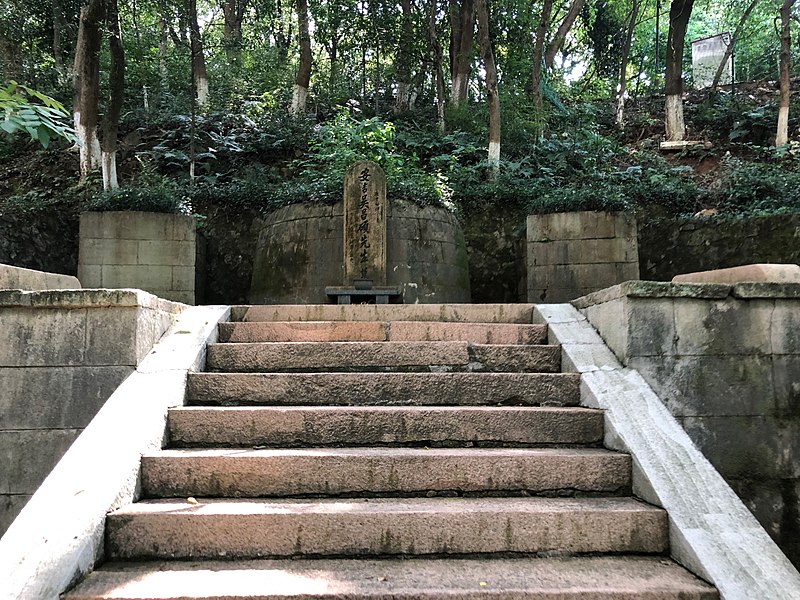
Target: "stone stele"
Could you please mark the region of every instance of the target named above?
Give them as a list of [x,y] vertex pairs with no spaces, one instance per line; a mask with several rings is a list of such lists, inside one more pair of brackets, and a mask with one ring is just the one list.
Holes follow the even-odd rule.
[[386,254],[387,236],[386,213],[386,174],[380,166],[370,161],[361,161],[352,165],[345,174],[344,190],[344,286],[353,285],[353,279],[371,279],[376,286],[386,286]]

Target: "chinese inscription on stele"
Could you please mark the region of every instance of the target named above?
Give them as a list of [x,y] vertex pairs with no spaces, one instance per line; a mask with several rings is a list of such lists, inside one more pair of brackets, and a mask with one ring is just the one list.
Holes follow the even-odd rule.
[[370,161],[361,161],[351,166],[346,173],[344,187],[344,285],[353,285],[354,280],[371,280],[376,287],[386,285],[386,176],[381,167]]

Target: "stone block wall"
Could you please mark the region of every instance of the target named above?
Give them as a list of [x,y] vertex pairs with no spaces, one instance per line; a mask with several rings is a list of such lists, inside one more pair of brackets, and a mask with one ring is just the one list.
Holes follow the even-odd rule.
[[53,467],[119,384],[131,373],[169,326],[182,306],[135,290],[71,290],[39,292],[0,291],[0,327],[4,341],[0,346],[0,536],[4,532]]
[[638,279],[639,273],[637,230],[635,219],[626,213],[584,212],[560,213],[527,216],[527,301],[537,303],[555,303],[569,301],[584,295],[625,281]]
[[72,276],[46,272],[0,264],[0,290],[7,289],[36,290],[78,289],[82,287],[78,279]]
[[575,302],[624,365],[638,369],[694,441],[735,490],[795,565],[800,565],[800,284],[677,284],[650,282],[631,282],[589,295]]
[[[259,304],[310,303],[326,303],[325,287],[344,284],[343,253],[343,214],[342,203],[331,206],[308,204],[287,206],[272,213],[266,218],[259,238],[253,270],[250,301]],[[421,207],[408,202],[390,201],[387,218],[387,284],[402,287],[404,303],[427,303],[468,302],[470,298],[468,259],[463,233],[455,217],[443,208]]]
[[85,288],[132,288],[141,289],[163,298],[188,304],[195,304],[195,281],[197,250],[196,226],[193,217],[184,215],[141,212],[88,212],[81,215],[78,269],[78,278]]

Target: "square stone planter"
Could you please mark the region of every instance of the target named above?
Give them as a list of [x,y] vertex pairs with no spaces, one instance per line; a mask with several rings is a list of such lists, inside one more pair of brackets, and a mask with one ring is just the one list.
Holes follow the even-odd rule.
[[583,211],[575,212],[529,215],[527,221],[527,301],[535,303],[553,303],[566,302],[595,291],[630,280],[639,279],[639,265],[636,221],[632,215],[620,212]]
[[195,304],[197,240],[195,218],[186,215],[144,212],[121,211],[117,212],[87,212],[80,215],[80,237],[78,271],[78,278],[84,288],[134,288],[146,291],[165,299],[190,304]]

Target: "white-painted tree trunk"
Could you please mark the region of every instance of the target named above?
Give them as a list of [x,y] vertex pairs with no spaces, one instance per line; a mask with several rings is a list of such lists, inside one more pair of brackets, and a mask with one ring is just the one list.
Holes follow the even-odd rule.
[[103,151],[101,154],[101,165],[103,184],[104,190],[114,190],[119,188],[116,165],[116,150],[112,152],[107,152]]
[[209,90],[209,82],[207,77],[197,77],[196,86],[197,100],[197,104],[201,107],[205,106],[208,102]]
[[683,112],[682,96],[678,94],[666,95],[665,102],[666,136],[668,141],[681,141],[685,139],[685,126]]
[[777,129],[775,143],[776,146],[782,146],[788,144],[788,133],[789,111],[789,106],[779,106]]
[[101,159],[101,153],[99,140],[96,130],[89,131],[80,121],[80,113],[76,111],[73,116],[74,120],[74,126],[79,147],[80,155],[80,173],[85,174],[100,167]]
[[409,84],[405,82],[397,82],[397,93],[395,107],[395,112],[403,112],[409,108]]
[[293,97],[290,109],[290,114],[297,116],[305,113],[306,109],[306,104],[308,93],[308,88],[295,84],[293,91]]
[[500,154],[501,146],[500,142],[490,141],[488,148],[488,163],[491,170],[498,172],[500,163]]
[[466,75],[461,73],[457,73],[453,78],[451,88],[451,104],[454,106],[458,106],[460,103],[460,91],[464,86],[464,80]]

